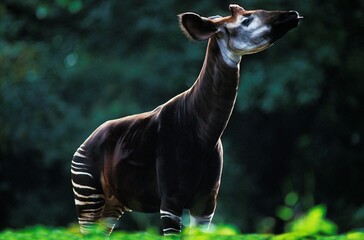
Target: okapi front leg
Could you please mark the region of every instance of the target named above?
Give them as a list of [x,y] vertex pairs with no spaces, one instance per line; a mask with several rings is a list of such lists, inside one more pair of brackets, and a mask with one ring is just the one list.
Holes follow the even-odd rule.
[[[160,209],[160,216],[163,233],[165,235],[179,234],[181,232],[182,226],[182,217],[183,205],[179,199],[183,199],[180,196],[172,195],[170,191],[169,190],[168,192],[166,187],[164,187],[164,191],[162,193],[162,199]],[[175,185],[175,190],[177,187],[177,185]],[[170,195],[167,195],[169,191]]]
[[180,234],[182,227],[182,214],[184,206],[184,198],[181,193],[180,184],[181,175],[179,177],[179,171],[181,171],[176,155],[177,149],[176,151],[175,141],[168,138],[169,131],[163,128],[160,131],[160,137],[159,142],[162,143],[158,146],[157,153],[158,154],[156,167],[157,173],[157,178],[160,197],[161,201],[160,206],[160,216],[163,233],[165,235]]
[[190,210],[190,226],[192,227],[196,227],[200,228],[204,230],[208,230],[210,226],[212,219],[213,218],[216,206],[216,200],[217,192],[214,192],[213,195],[208,198],[207,201],[199,202],[200,203],[194,205]]
[[199,216],[195,216],[191,214],[190,215],[190,226],[192,227],[196,227],[200,228],[204,230],[208,230],[210,226],[214,213],[213,213],[209,215]]
[[160,212],[161,223],[164,236],[165,235],[171,235],[178,234],[181,232],[182,226],[182,219],[181,214],[176,214],[170,211],[164,210],[161,209]]
[[208,174],[206,174],[201,184],[203,190],[200,193],[193,204],[190,210],[190,224],[192,227],[196,226],[202,229],[207,229],[209,228],[216,209],[217,197],[220,185],[222,169],[223,161],[223,148],[221,140],[219,139],[218,143],[209,159],[209,165],[206,167],[210,170]]

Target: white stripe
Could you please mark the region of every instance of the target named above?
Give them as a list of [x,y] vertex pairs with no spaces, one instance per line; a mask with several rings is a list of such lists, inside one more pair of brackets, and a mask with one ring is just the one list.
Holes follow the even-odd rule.
[[74,188],[73,190],[74,194],[78,197],[83,198],[100,198],[104,199],[105,198],[104,195],[100,194],[93,194],[86,196],[87,195],[82,195],[76,192]]
[[89,213],[82,213],[79,215],[83,216],[78,219],[80,220],[90,220],[100,217],[101,213],[102,212],[96,213],[91,212]]
[[83,234],[87,234],[91,232],[91,229],[92,231],[95,227],[95,222],[83,221],[79,221],[80,227],[80,232]]
[[83,154],[79,153],[78,150],[77,150],[74,155],[75,156],[82,158],[88,158]]
[[79,224],[89,224],[96,223],[93,221],[89,221],[85,219],[81,218],[78,218]]
[[91,205],[92,204],[93,205],[98,204],[103,202],[104,201],[89,202],[84,201],[80,201],[76,199],[75,200],[75,204],[78,205],[82,206],[85,205]]
[[83,209],[82,212],[100,212],[104,210],[104,206],[102,206],[102,207],[94,209]]
[[86,175],[91,177],[92,179],[93,177],[90,173],[82,172],[75,171],[71,169],[71,173],[77,175]]
[[161,218],[163,218],[167,217],[178,223],[180,223],[182,219],[181,217],[174,214],[170,212],[166,211],[160,210]]
[[124,210],[128,212],[132,212],[134,210],[127,208],[129,207],[125,207],[124,205]]
[[212,214],[204,216],[194,216],[192,215],[190,216],[196,219],[209,220],[211,220],[213,218],[214,214],[213,212]]
[[89,166],[87,164],[81,163],[76,162],[72,160],[72,164],[76,165],[85,166]]
[[71,168],[75,169],[76,170],[87,170],[89,169],[82,167],[84,168],[80,167],[71,166]]
[[79,223],[82,222],[90,221],[94,221],[95,220],[95,216],[90,216],[88,217],[79,217],[78,219]]
[[170,230],[180,232],[182,231],[179,229],[171,228],[167,228],[162,230],[165,232],[168,231],[172,231]]
[[72,180],[72,184],[74,188],[84,189],[97,190],[97,189],[92,187],[83,185],[77,184]]
[[79,218],[79,224],[81,225],[80,227],[86,228],[86,226],[90,228],[90,226],[91,228],[94,223],[95,223],[94,221],[90,221],[84,220]]

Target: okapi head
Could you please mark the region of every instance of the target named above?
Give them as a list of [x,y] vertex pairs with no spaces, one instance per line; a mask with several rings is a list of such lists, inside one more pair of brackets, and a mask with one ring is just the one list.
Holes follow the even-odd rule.
[[180,14],[179,16],[181,27],[185,34],[191,39],[200,41],[206,40],[215,35],[218,39],[219,44],[225,59],[238,63],[242,55],[255,53],[263,50],[269,47],[278,39],[291,29],[298,26],[299,20],[303,18],[295,11],[276,11],[254,10],[246,10],[240,6],[232,3],[229,7],[231,11],[232,15],[226,17],[216,16],[208,18],[199,16],[200,15],[191,12]]

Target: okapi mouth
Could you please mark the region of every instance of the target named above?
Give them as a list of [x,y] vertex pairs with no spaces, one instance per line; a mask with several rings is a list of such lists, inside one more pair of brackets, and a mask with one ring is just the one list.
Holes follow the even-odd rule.
[[298,27],[300,20],[304,18],[296,11],[287,11],[289,12],[284,12],[279,15],[272,25],[272,38],[271,42],[273,43],[274,42],[280,38],[286,33],[293,28]]

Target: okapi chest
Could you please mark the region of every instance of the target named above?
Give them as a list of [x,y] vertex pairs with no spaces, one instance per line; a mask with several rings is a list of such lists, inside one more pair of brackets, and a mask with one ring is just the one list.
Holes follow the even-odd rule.
[[177,233],[181,231],[181,217],[183,209],[190,209],[191,224],[208,227],[212,219],[216,206],[216,199],[220,184],[223,159],[221,136],[228,122],[235,103],[239,80],[239,66],[242,55],[254,53],[269,47],[276,40],[298,24],[300,17],[297,12],[269,11],[260,10],[248,11],[237,5],[230,5],[232,16],[205,18],[193,13],[184,13],[179,16],[182,29],[187,36],[195,40],[209,40],[205,58],[200,74],[192,87],[151,111],[105,122],[80,146],[74,155],[71,167],[73,189],[81,232],[86,234],[93,225],[100,222],[106,225],[108,234],[112,231],[116,222],[125,211],[160,212],[162,226],[164,234]]

